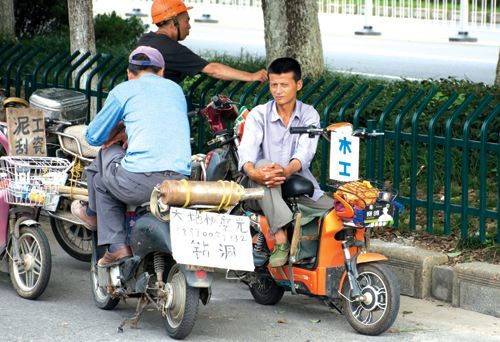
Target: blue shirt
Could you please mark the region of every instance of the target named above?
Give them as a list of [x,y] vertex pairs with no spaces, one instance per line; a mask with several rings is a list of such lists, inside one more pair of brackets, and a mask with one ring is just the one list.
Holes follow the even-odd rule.
[[296,101],[296,106],[287,126],[285,126],[277,111],[276,104],[273,100],[265,104],[255,107],[248,115],[245,122],[243,138],[238,148],[239,160],[239,168],[242,169],[245,163],[250,162],[254,164],[258,161],[264,159],[272,161],[284,167],[286,167],[294,158],[301,162],[302,169],[296,173],[311,181],[314,185],[315,189],[312,199],[316,201],[323,195],[323,191],[320,189],[319,185],[309,169],[312,160],[315,154],[319,136],[311,138],[306,134],[290,134],[289,128],[299,126],[308,126],[313,125],[320,128],[320,118],[318,113],[312,106],[305,104],[300,101]]
[[123,168],[130,172],[141,173],[171,170],[186,175],[190,174],[191,149],[190,144],[190,131],[187,113],[187,104],[181,87],[174,82],[153,74],[143,74],[140,78],[124,82],[115,87],[109,94],[103,107],[90,124],[86,133],[86,139],[89,144],[95,146],[100,146],[107,140],[112,130],[119,122],[123,120],[128,138],[128,146],[125,157],[120,161]]

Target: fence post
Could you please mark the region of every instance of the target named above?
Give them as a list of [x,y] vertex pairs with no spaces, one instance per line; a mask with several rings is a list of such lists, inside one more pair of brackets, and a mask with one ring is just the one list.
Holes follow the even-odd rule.
[[360,31],[355,31],[355,35],[366,35],[377,36],[382,34],[373,30],[373,26],[370,23],[372,17],[373,7],[373,0],[365,0],[364,15],[364,25],[362,30]]
[[468,13],[468,0],[460,0],[460,9],[459,30],[457,36],[451,37],[449,39],[450,42],[477,42],[477,38],[471,37],[469,36],[467,31],[469,18]]

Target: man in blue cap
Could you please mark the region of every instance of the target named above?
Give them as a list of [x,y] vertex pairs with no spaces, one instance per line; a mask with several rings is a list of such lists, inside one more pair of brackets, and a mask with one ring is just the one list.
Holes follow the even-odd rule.
[[[73,202],[71,210],[89,229],[98,226],[98,245],[108,245],[108,252],[99,260],[98,265],[104,267],[132,254],[127,242],[127,232],[125,220],[126,204],[138,205],[148,201],[153,187],[166,179],[179,179],[188,178],[190,171],[191,152],[190,143],[190,132],[187,114],[187,106],[182,89],[177,83],[162,77],[164,70],[164,59],[159,51],[151,47],[139,46],[130,54],[127,72],[129,80],[116,86],[109,94],[103,108],[89,125],[86,134],[86,140],[90,145],[102,147],[97,158],[88,168],[87,177],[89,196],[89,204],[78,201]],[[122,141],[122,146],[114,143]]]

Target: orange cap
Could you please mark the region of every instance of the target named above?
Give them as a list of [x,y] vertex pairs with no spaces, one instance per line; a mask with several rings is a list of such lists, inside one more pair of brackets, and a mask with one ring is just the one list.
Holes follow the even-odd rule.
[[154,0],[151,9],[151,14],[153,23],[157,24],[180,14],[188,10],[194,8],[190,6],[188,7],[180,0]]

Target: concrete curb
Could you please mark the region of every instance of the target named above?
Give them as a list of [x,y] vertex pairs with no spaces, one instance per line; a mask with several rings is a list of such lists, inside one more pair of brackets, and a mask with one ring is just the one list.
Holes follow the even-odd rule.
[[419,298],[425,298],[432,295],[436,299],[452,303],[453,306],[494,316],[500,318],[500,265],[476,262],[460,264],[453,267],[443,264],[447,262],[448,258],[445,254],[430,251],[415,247],[402,245],[394,243],[373,240],[369,251],[381,253],[390,259],[387,263],[400,282],[401,294]]
[[478,262],[456,265],[454,268],[452,305],[474,311],[479,312],[497,317],[500,317],[500,265],[496,265]]
[[448,261],[448,257],[444,254],[430,251],[410,246],[406,246],[395,243],[385,242],[377,240],[373,240],[370,247],[370,251],[383,254],[389,258],[388,265],[395,274],[399,281],[402,294],[417,298],[425,298],[431,295],[431,288],[432,270],[434,266],[443,264]]

